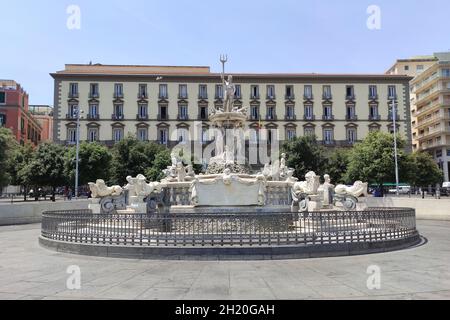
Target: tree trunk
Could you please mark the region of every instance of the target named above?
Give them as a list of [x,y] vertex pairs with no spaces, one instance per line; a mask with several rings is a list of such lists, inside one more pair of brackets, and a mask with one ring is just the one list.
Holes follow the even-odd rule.
[[55,202],[56,201],[55,196],[55,187],[52,187],[52,200],[51,198],[52,202]]

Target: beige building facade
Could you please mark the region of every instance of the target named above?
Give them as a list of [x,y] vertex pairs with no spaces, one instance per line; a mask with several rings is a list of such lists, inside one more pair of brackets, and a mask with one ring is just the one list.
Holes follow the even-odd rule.
[[[84,112],[81,120],[80,137],[81,141],[97,141],[111,146],[129,133],[141,140],[148,140],[171,146],[184,141],[199,139],[206,143],[214,139],[206,132],[209,127],[208,116],[212,110],[223,105],[223,90],[220,74],[210,72],[210,67],[119,66],[98,65],[67,65],[64,70],[51,74],[54,79],[54,142],[73,145],[76,138],[76,110],[79,106]],[[411,77],[395,75],[262,74],[233,74],[233,81],[236,86],[235,107],[248,107],[248,115],[246,139],[250,142],[267,139],[289,140],[296,136],[315,135],[321,143],[329,147],[350,146],[366,137],[370,131],[377,130],[393,132],[392,100],[398,104],[397,128],[402,136],[411,141],[410,97],[409,84]],[[276,136],[263,133],[265,129],[275,132]]]
[[414,77],[410,84],[411,98],[410,102],[411,106],[411,120],[413,148],[414,151],[425,151],[431,154],[441,169],[443,173],[445,181],[449,182],[450,162],[450,53],[435,53],[433,56],[400,60],[388,71],[389,75],[393,72],[396,74],[406,74]]

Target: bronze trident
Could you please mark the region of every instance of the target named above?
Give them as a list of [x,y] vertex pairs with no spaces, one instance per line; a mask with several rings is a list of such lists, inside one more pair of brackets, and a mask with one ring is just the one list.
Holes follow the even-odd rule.
[[228,60],[228,56],[226,55],[220,55],[220,60],[223,66],[223,76],[225,73],[225,64]]

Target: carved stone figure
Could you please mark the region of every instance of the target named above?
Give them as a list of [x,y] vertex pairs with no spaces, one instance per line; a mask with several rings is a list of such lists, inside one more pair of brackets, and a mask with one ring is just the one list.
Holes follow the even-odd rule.
[[336,195],[350,195],[356,198],[358,198],[362,196],[363,195],[368,198],[368,183],[364,183],[361,181],[356,181],[353,186],[349,187],[345,185],[340,185],[336,186],[335,191]]
[[312,172],[308,172],[305,176],[306,181],[303,181],[295,183],[292,189],[295,194],[299,194],[302,193],[306,194],[311,195],[317,194],[318,189],[320,185],[320,177],[315,174],[315,173],[311,171]]
[[182,163],[178,163],[176,168],[177,174],[177,178],[178,182],[185,182],[186,174],[186,170],[183,165]]
[[324,184],[320,186],[318,190],[320,195],[323,200],[323,206],[326,208],[330,208],[333,203],[333,196],[334,186],[335,185],[331,184],[331,180],[330,176],[327,174],[323,176],[325,181]]
[[119,196],[122,194],[123,190],[120,186],[117,186],[107,187],[105,182],[101,179],[98,179],[95,184],[91,182],[89,185],[90,191],[91,189],[92,198],[100,198],[110,196]]

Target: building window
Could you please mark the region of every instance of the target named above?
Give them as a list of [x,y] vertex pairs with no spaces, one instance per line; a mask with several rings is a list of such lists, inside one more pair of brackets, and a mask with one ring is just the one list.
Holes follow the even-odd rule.
[[388,98],[389,100],[393,100],[397,99],[396,91],[396,87],[394,86],[388,86]]
[[97,83],[91,83],[90,86],[90,97],[93,98],[98,98],[99,96],[99,87]]
[[442,69],[442,77],[450,78],[450,69]]
[[165,105],[160,105],[159,108],[159,117],[158,115],[159,120],[167,120],[168,118],[167,106]]
[[179,87],[179,99],[186,99],[188,98],[187,85],[185,84],[180,84]]
[[139,84],[139,91],[138,96],[139,98],[144,99],[148,98],[147,85],[148,84]]
[[369,132],[376,132],[380,131],[380,127],[378,126],[369,126]]
[[0,91],[0,104],[6,104],[6,92]]
[[324,129],[324,140],[325,144],[332,144],[334,139],[334,135],[333,131],[335,131],[332,129]]
[[286,99],[294,99],[294,89],[292,85],[288,85],[287,87],[286,85]]
[[346,98],[347,100],[351,100],[355,98],[354,91],[354,86],[352,85],[348,85],[350,86],[346,86]]
[[417,65],[416,68],[417,72],[422,72],[424,69],[424,65]]
[[76,128],[69,128],[68,131],[68,141],[71,143],[76,143],[77,137],[77,132]]
[[168,130],[165,128],[161,129],[159,129],[159,143],[165,145],[167,145],[168,141]]
[[78,83],[70,83],[69,88],[69,93],[70,97],[78,97]]
[[98,105],[96,104],[90,104],[89,107],[89,113],[88,115],[89,119],[97,119],[99,114],[98,111]]
[[251,88],[251,97],[249,98],[254,99],[259,99],[259,86],[257,85],[252,85]]
[[188,120],[188,106],[185,104],[180,104],[179,107],[179,120]]
[[377,87],[378,86],[373,85],[369,86],[369,99],[377,99],[378,95],[377,94]]
[[314,120],[313,106],[311,105],[305,105],[304,108],[305,116],[305,120]]
[[5,127],[6,125],[6,115],[4,114],[0,114],[0,127]]
[[207,85],[199,85],[199,99],[208,99],[207,89]]
[[348,128],[347,131],[347,141],[352,144],[356,142],[357,140],[357,133],[355,128]]
[[114,128],[113,131],[113,140],[116,142],[120,142],[123,138],[123,129],[121,128]]
[[295,116],[294,107],[293,105],[290,105],[286,106],[286,119],[289,120],[295,120]]
[[251,119],[254,120],[258,120],[259,118],[259,107],[257,106],[251,106]]
[[330,105],[324,105],[323,108],[323,120],[333,120],[332,106]]
[[313,127],[305,127],[304,130],[304,135],[307,136],[311,137],[315,135],[315,131]]
[[304,90],[304,98],[307,99],[312,99],[313,97],[312,90],[312,86],[310,85],[305,85]]
[[137,133],[137,137],[139,141],[147,141],[148,139],[148,129],[146,128],[138,128]]
[[78,106],[77,104],[70,104],[69,107],[68,114],[68,118],[71,119],[77,118],[77,114]]
[[148,117],[148,105],[146,104],[139,104],[138,107],[138,118],[141,119],[147,119]]
[[275,111],[275,107],[273,106],[268,106],[267,109],[267,120],[276,120],[275,117],[276,119]]
[[286,131],[287,140],[291,141],[291,140],[295,139],[296,135],[296,129],[292,128],[288,128]]
[[223,99],[223,85],[216,85],[215,88],[215,98],[218,99]]
[[168,99],[168,95],[167,84],[160,84],[159,87],[159,99]]
[[88,131],[88,138],[89,142],[94,142],[98,141],[98,129],[96,128],[89,128]]
[[241,85],[235,85],[235,99],[241,99],[242,95],[241,97]]
[[331,87],[330,85],[324,85],[323,88],[323,99],[328,100],[332,98]]
[[180,128],[177,130],[178,136],[178,142],[182,144],[186,144],[188,140],[188,130],[185,128]]
[[123,111],[123,104],[115,104],[114,107],[114,112],[113,116],[114,120],[122,120],[124,118]]
[[346,110],[346,116],[347,120],[356,120],[356,114],[355,105],[347,105]]
[[371,104],[369,107],[369,112],[370,120],[379,120],[380,118],[379,119],[378,105],[376,104]]
[[200,120],[207,120],[208,118],[208,107],[206,106],[201,106],[200,109]]
[[273,85],[268,85],[267,88],[267,99],[275,99],[275,86]]
[[114,97],[117,98],[123,98],[123,84],[115,84],[114,89]]
[[405,65],[404,68],[405,71],[408,71],[409,70],[409,66],[407,65]]

